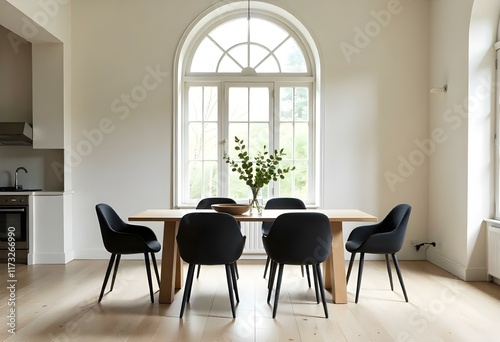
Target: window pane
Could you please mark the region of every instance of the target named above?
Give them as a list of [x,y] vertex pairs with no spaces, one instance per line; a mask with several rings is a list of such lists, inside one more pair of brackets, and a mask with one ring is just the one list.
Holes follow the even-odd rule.
[[309,121],[309,89],[306,87],[295,87],[294,106],[295,120]]
[[229,107],[229,121],[248,121],[248,88],[238,87],[233,87],[229,89],[228,109]]
[[285,152],[286,153],[288,158],[293,158],[293,147],[294,147],[293,143],[294,135],[293,128],[293,124],[289,123],[281,123],[279,127],[279,136],[280,148],[284,148]]
[[293,176],[294,196],[301,198],[308,198],[308,164],[307,160],[302,162],[295,162],[294,165],[296,169],[292,172]]
[[189,190],[189,195],[191,199],[201,198],[202,192],[202,168],[203,162],[196,162],[190,161],[188,167]]
[[[294,185],[295,171],[291,171],[291,172],[285,175],[285,179],[280,179],[279,182],[279,192],[281,197],[295,197],[294,189]],[[288,167],[292,167],[292,163],[289,161],[284,161],[281,163],[281,167],[284,168]],[[287,156],[285,158],[289,156],[287,154]]]
[[234,60],[227,56],[224,56],[222,59],[218,69],[217,72],[241,72],[242,68],[241,66],[237,64]]
[[216,161],[208,161],[204,163],[203,178],[203,189],[201,198],[206,197],[212,197],[217,196],[218,190],[218,169]]
[[217,121],[218,112],[217,87],[190,87],[188,91],[188,115],[189,121],[203,121],[201,120]]
[[203,141],[204,141],[203,147],[204,151],[203,160],[218,160],[218,127],[217,123],[207,123],[204,127],[204,137]]
[[241,18],[229,21],[221,25],[216,28],[209,34],[223,49],[227,50],[237,44],[247,40],[247,32],[248,27],[246,18]]
[[255,68],[265,59],[269,56],[270,52],[271,51],[267,50],[260,46],[254,44],[250,46],[250,66],[254,68]]
[[204,91],[204,96],[203,100],[204,104],[204,117],[206,121],[218,121],[218,88],[214,86],[215,87],[203,87]]
[[250,114],[250,121],[269,121],[269,88],[259,88],[251,87],[250,90],[250,98],[249,102]]
[[280,121],[289,121],[293,119],[294,101],[294,96],[293,89],[295,88],[289,87],[284,87],[280,88]]
[[236,46],[228,51],[228,55],[240,66],[240,69],[248,66],[248,45],[246,44]]
[[280,63],[282,72],[307,72],[307,69],[304,57],[301,50],[296,43],[294,39],[290,38],[281,46],[276,50],[276,54]]
[[269,150],[269,124],[265,123],[253,123],[248,126],[250,126],[249,137],[247,141],[248,143],[247,147],[249,152],[250,156],[255,156],[258,151],[262,151],[265,144],[267,150]]
[[294,155],[294,159],[298,159],[307,160],[309,153],[309,125],[306,123],[296,123],[295,126]]
[[202,123],[189,123],[189,151],[188,155],[189,160],[196,160],[202,158],[202,142],[203,137],[202,128]]
[[250,20],[250,38],[252,42],[257,42],[262,45],[266,47],[270,50],[274,50],[278,45],[288,37],[288,33],[284,30],[273,23],[265,20],[255,18]]
[[280,121],[288,121],[292,120],[301,121],[309,121],[309,89],[306,87],[298,87],[294,88],[290,87],[284,87],[280,89]]
[[218,47],[208,38],[204,38],[198,47],[194,55],[191,65],[190,72],[214,72],[219,61],[222,55],[223,51]]
[[190,121],[201,121],[203,113],[202,107],[203,105],[202,91],[203,92],[202,87],[190,87],[188,93],[189,102],[188,105],[188,117]]
[[280,71],[278,63],[272,54],[271,56],[267,57],[262,63],[258,65],[255,69],[257,73],[279,73]]
[[229,181],[228,183],[229,187],[229,191],[228,193],[231,198],[239,200],[250,198],[248,194],[249,190],[248,184],[247,186],[244,181],[239,179],[239,174],[236,172],[232,172],[230,168],[229,171]]

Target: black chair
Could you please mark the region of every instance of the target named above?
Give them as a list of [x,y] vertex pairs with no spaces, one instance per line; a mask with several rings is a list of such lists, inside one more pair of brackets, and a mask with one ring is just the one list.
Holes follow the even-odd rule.
[[178,234],[176,238],[180,255],[183,260],[189,264],[180,314],[182,319],[186,303],[189,302],[194,275],[195,265],[225,265],[228,288],[233,318],[235,318],[235,313],[233,291],[236,296],[236,301],[239,302],[239,298],[234,265],[241,255],[245,244],[246,237],[242,235],[239,224],[232,215],[224,213],[198,213],[195,212],[184,215],[180,222]]
[[275,318],[277,310],[283,271],[285,264],[298,265],[311,265],[313,269],[313,274],[317,303],[319,303],[319,293],[321,297],[326,318],[328,318],[328,312],[325,297],[324,286],[320,267],[320,263],[326,260],[330,253],[332,238],[332,234],[329,220],[327,216],[321,213],[303,212],[305,213],[286,213],[278,216],[275,221],[268,235],[263,235],[263,243],[266,251],[271,260],[271,264],[268,296],[267,301],[270,302],[271,294],[277,268],[279,267],[275,296],[273,312],[273,318]]
[[[200,200],[200,201],[197,205],[196,209],[212,209],[212,204],[236,204],[236,203],[233,199],[224,197],[210,197]],[[199,277],[201,266],[202,265],[198,265],[196,278],[200,278]],[[237,278],[239,278],[238,270],[236,265],[235,264]]]
[[[301,199],[289,197],[270,198],[266,203],[265,208],[266,210],[273,209],[307,209],[304,203]],[[268,234],[272,227],[273,222],[262,222],[262,236],[268,235]],[[264,273],[263,277],[265,278],[269,267],[270,259],[271,258],[267,257]],[[309,287],[311,287],[309,269],[306,265],[306,270],[308,282]],[[302,276],[304,276],[304,267],[301,267],[302,272]]]
[[154,253],[159,252],[162,246],[157,239],[155,233],[148,227],[129,224],[121,220],[115,211],[109,205],[101,203],[96,206],[96,210],[104,245],[107,251],[111,253],[110,259],[98,301],[101,302],[109,277],[114,265],[114,270],[111,284],[110,293],[113,289],[116,276],[122,254],[131,254],[142,253],[144,254],[150,293],[151,302],[154,303],[154,299],[149,259],[148,254],[150,254],[153,264],[158,284],[160,287],[160,280]]
[[391,287],[394,291],[393,285],[389,254],[392,255],[393,262],[407,303],[408,299],[396,254],[402,247],[411,211],[411,206],[406,204],[399,204],[391,210],[387,216],[380,222],[376,224],[367,226],[361,226],[353,229],[348,238],[345,246],[347,251],[352,252],[347,274],[346,282],[348,282],[356,253],[360,253],[360,257],[355,301],[357,304],[358,301],[363,269],[365,253],[376,254],[384,254]]

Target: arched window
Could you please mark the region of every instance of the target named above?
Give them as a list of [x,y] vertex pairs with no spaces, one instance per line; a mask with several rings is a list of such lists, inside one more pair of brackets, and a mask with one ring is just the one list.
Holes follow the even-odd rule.
[[175,205],[180,206],[196,204],[202,197],[221,196],[231,197],[238,201],[248,201],[249,189],[228,166],[222,158],[227,151],[235,159],[234,142],[235,135],[246,142],[251,156],[266,146],[269,151],[283,148],[286,154],[281,166],[295,166],[296,170],[286,176],[284,180],[271,183],[262,190],[262,197],[292,196],[301,198],[310,205],[318,204],[317,184],[319,180],[319,116],[317,112],[318,94],[318,64],[317,51],[307,31],[292,15],[273,5],[255,2],[250,10],[246,1],[242,1],[215,7],[200,17],[186,33],[177,55],[175,142]]

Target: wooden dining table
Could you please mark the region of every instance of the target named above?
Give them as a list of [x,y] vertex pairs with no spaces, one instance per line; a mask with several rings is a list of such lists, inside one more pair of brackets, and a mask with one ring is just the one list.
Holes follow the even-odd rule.
[[[164,226],[161,265],[161,275],[159,301],[162,304],[173,302],[175,290],[182,288],[182,265],[177,246],[176,238],[181,218],[186,214],[192,212],[214,212],[213,210],[179,209],[149,209],[128,217],[129,221],[153,221],[164,222]],[[311,211],[324,213],[329,219],[333,236],[330,255],[324,263],[324,275],[325,289],[331,291],[334,303],[341,304],[347,303],[347,294],[343,235],[342,230],[344,222],[377,222],[377,217],[356,209],[306,209]],[[305,212],[302,210],[263,210],[261,215],[244,214],[234,216],[237,221],[244,222],[273,222],[280,214],[292,212]]]

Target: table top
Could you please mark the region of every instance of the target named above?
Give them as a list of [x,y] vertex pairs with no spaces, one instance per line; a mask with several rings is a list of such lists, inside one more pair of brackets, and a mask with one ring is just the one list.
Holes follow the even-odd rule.
[[[211,209],[202,210],[196,209],[149,209],[138,213],[129,217],[129,221],[178,221],[186,214],[193,212],[216,212]],[[359,222],[373,222],[377,221],[377,217],[356,209],[307,209],[306,212],[319,212],[325,214],[331,222],[344,222],[348,221]],[[262,222],[266,221],[271,222],[275,220],[278,216],[284,213],[297,212],[303,213],[305,210],[298,209],[294,210],[290,209],[284,210],[276,210],[263,210],[262,215],[253,215],[249,213],[246,213],[242,215],[234,215],[235,219],[242,222]]]

